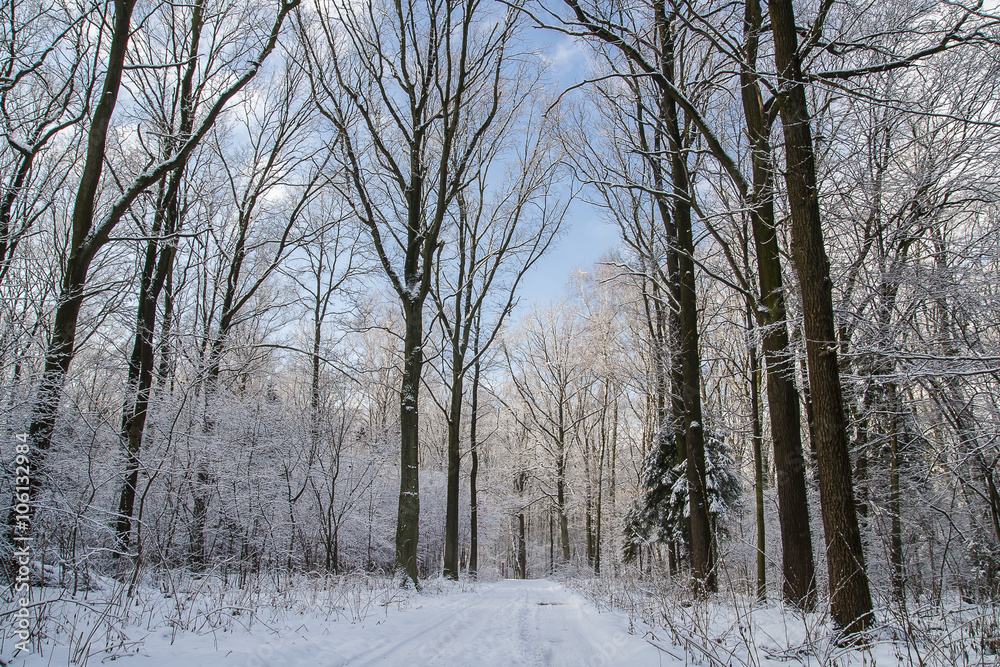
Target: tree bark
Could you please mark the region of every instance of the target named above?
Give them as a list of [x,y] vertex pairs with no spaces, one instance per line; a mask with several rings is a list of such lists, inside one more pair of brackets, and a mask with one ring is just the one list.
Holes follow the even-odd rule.
[[568,563],[571,557],[569,540],[568,523],[568,517],[566,509],[565,487],[566,485],[566,460],[564,442],[560,439],[557,456],[557,509],[559,517],[560,544],[561,546],[561,559],[564,564]]
[[[459,524],[460,468],[460,444],[464,375],[462,368],[464,364],[464,355],[456,351],[453,357],[451,401],[448,417],[448,457],[444,565],[444,576],[456,581],[459,577],[458,546]],[[456,332],[459,325],[456,321]]]
[[779,78],[780,108],[783,124],[787,165],[786,180],[792,219],[792,248],[801,290],[810,386],[815,422],[815,447],[819,472],[822,509],[827,548],[832,619],[847,635],[864,630],[873,623],[872,605],[855,506],[839,372],[829,264],[824,245],[818,198],[815,159],[809,114],[799,54],[794,12],[791,0],[771,0],[769,5]]
[[[603,482],[605,461],[609,438],[607,422],[609,397],[608,386],[605,382],[604,400],[602,408],[602,419],[600,429],[600,442],[596,480],[597,484],[596,497],[596,522],[594,560],[593,564],[595,574],[599,575],[601,571],[601,554],[603,511]],[[617,428],[616,423],[611,428]]]
[[774,209],[773,166],[770,142],[770,125],[762,101],[756,66],[762,15],[759,0],[746,0],[744,28],[745,63],[741,70],[741,92],[746,125],[751,145],[753,180],[750,214],[756,253],[761,307],[756,310],[761,329],[766,368],[768,404],[777,479],[784,582],[783,593],[786,600],[807,610],[815,605],[816,588],[801,436],[799,401],[794,382],[794,358],[791,353],[786,325],[787,318]]
[[518,565],[517,572],[519,579],[526,579],[526,560],[527,556],[526,535],[526,523],[525,508],[523,504],[523,498],[528,478],[527,471],[521,471],[516,474],[514,482],[514,488],[518,498],[522,505],[517,515],[518,528],[517,529],[517,561]]
[[518,577],[523,580],[526,579],[526,561],[527,557],[526,538],[526,518],[523,511],[518,514]]
[[166,278],[172,270],[176,247],[167,237],[174,233],[179,221],[176,193],[181,174],[177,171],[161,201],[164,221],[162,225],[154,225],[153,236],[163,232],[163,237],[148,241],[140,282],[135,334],[128,369],[127,387],[128,393],[123,412],[119,438],[127,456],[124,480],[119,496],[118,513],[115,526],[119,555],[127,553],[129,549],[135,498],[138,481],[139,459],[153,381],[154,352],[153,339],[158,299]]
[[[757,599],[762,602],[766,600],[767,593],[766,580],[766,535],[765,530],[764,479],[762,445],[762,428],[760,416],[759,395],[760,371],[756,344],[750,344],[749,349],[749,369],[753,452],[755,479],[755,501],[757,532]],[[751,309],[753,304],[747,303],[747,321],[748,333],[752,331],[754,320]]]
[[[471,392],[470,419],[470,438],[471,458],[470,481],[470,545],[469,568],[470,575],[475,578],[478,572],[478,514],[477,479],[479,466],[477,432],[478,412],[478,398],[481,368],[479,359],[474,362]],[[474,354],[478,356],[479,348],[479,329],[477,321],[474,343]]]
[[[673,205],[673,218],[677,234],[680,302],[680,345],[682,374],[681,396],[683,403],[683,426],[685,436],[690,513],[690,550],[694,592],[697,597],[717,590],[715,569],[712,561],[711,532],[706,495],[706,476],[700,383],[700,361],[695,267],[689,177],[681,137],[676,107],[672,99],[664,98],[666,131],[670,146]],[[664,74],[668,80],[674,81],[674,43],[667,18],[661,15],[659,20],[664,62]]]
[[422,347],[423,335],[423,299],[404,299],[404,340],[403,375],[400,393],[400,419],[401,437],[400,460],[400,484],[395,545],[395,565],[416,585],[419,579],[417,552],[419,533],[419,425],[418,398],[423,359]]
[[895,383],[890,383],[887,389],[887,403],[891,412],[889,417],[890,431],[890,453],[889,510],[891,523],[890,530],[890,561],[892,568],[892,589],[893,599],[898,603],[905,601],[905,575],[903,553],[901,518],[901,498],[899,464],[900,458],[899,437],[900,424],[899,411],[901,407]]
[[470,229],[468,206],[463,193],[459,192],[456,197],[459,209],[459,238],[457,283],[460,288],[455,290],[453,318],[450,325],[451,369],[450,405],[446,415],[448,426],[448,458],[444,566],[444,576],[457,581],[459,574],[459,516],[461,441],[461,430],[466,368],[466,354],[472,329],[476,327],[476,343],[478,347],[478,313],[471,313],[482,301],[473,302],[472,296],[478,250],[477,225]]

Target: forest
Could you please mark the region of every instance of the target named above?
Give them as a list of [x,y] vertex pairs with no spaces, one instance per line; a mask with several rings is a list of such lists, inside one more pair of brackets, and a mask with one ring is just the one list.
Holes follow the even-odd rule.
[[[325,594],[326,617],[360,623],[370,613],[454,602],[508,579],[555,581],[598,608],[626,615],[661,655],[703,664],[994,664],[1000,642],[1000,9],[984,0],[188,0],[9,0],[0,12],[0,419],[4,657],[85,663],[155,652],[129,628],[167,627],[170,639],[254,624]],[[599,260],[566,272],[552,259],[590,216],[615,231]],[[637,664],[613,641],[596,664]],[[411,664],[494,664],[433,654]],[[541,280],[561,295],[551,301],[532,292]],[[495,664],[564,664],[555,656]],[[785,644],[763,634],[784,622]]]

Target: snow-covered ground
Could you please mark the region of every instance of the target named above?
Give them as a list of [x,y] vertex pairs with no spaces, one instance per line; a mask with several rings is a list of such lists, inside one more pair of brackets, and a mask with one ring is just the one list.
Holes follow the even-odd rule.
[[634,585],[607,587],[598,580],[569,580],[579,591],[552,580],[507,580],[491,583],[428,581],[422,593],[401,589],[389,579],[350,575],[331,579],[306,580],[271,591],[261,587],[249,595],[218,580],[190,578],[159,587],[147,586],[130,603],[117,602],[106,584],[88,596],[71,598],[57,589],[45,589],[54,597],[35,608],[46,610],[36,617],[36,631],[44,635],[39,654],[12,656],[13,642],[8,635],[0,649],[0,664],[35,666],[113,663],[125,667],[271,666],[278,667],[400,666],[439,665],[461,667],[526,666],[609,666],[750,665],[761,666],[798,665],[847,667],[853,665],[997,665],[995,650],[982,640],[996,618],[972,606],[918,628],[917,615],[909,619],[884,618],[865,646],[839,646],[823,614],[795,612],[780,605],[745,605],[736,598],[693,604],[682,596],[667,599]]
[[[115,664],[124,667],[273,666],[334,667],[345,665],[446,665],[483,667],[521,665],[627,665],[636,667],[674,664],[671,659],[641,637],[629,633],[629,620],[619,612],[600,612],[580,595],[550,580],[504,581],[476,585],[472,590],[410,596],[405,604],[386,605],[358,621],[306,613],[284,619],[281,629],[263,621],[253,626],[252,631],[174,632],[169,626],[143,632],[137,627],[128,631],[137,652],[115,657]],[[24,663],[30,667],[68,663],[65,647],[54,647],[45,655],[28,656]],[[105,656],[95,654],[90,664],[100,663]],[[20,655],[8,664],[21,664]],[[4,657],[11,655],[9,643]]]

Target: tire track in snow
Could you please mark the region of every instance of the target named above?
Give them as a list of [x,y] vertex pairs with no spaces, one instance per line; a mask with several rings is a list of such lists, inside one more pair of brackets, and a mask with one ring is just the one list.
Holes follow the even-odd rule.
[[[400,613],[381,627],[386,636],[379,644],[336,664],[346,667],[445,665],[485,667],[502,666],[552,666],[595,667],[609,665],[639,666],[669,664],[662,661],[665,656],[647,642],[626,632],[620,616],[600,613],[580,596],[551,581],[539,580],[520,581],[508,580],[491,585],[460,599],[429,600],[420,608]],[[419,617],[437,613],[430,621]]]

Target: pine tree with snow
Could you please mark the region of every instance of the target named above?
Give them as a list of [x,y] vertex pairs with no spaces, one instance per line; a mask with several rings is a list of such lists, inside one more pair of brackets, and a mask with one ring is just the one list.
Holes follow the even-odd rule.
[[[688,540],[688,523],[690,511],[685,461],[676,462],[677,447],[673,436],[661,430],[657,447],[651,450],[644,463],[643,472],[643,484],[645,491],[635,507],[626,515],[624,556],[625,562],[632,562],[637,557],[641,548],[654,543],[686,545]],[[730,449],[722,435],[711,428],[706,428],[706,490],[714,543],[718,537],[731,510],[739,506],[741,491]]]

